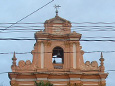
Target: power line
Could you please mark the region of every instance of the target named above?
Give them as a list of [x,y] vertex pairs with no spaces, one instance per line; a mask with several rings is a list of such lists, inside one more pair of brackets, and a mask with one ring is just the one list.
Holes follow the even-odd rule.
[[[31,24],[45,24],[41,22],[38,22],[32,23],[26,22],[24,23],[17,23],[18,25],[23,24],[28,24],[26,25]],[[0,23],[0,25],[4,24],[2,25],[7,24],[16,24],[12,22],[12,23],[7,22],[5,23]]]
[[[1,33],[20,33],[31,32],[31,33],[34,32],[35,33],[37,31],[10,31],[12,32],[8,31],[10,32],[6,31],[8,32],[0,32]],[[76,32],[96,32],[94,31],[101,32],[107,32],[107,30],[92,30],[93,31],[85,30],[79,30]],[[108,30],[110,32],[115,32],[115,30]],[[73,31],[75,31],[74,29]],[[40,29],[40,31],[41,31],[41,30]]]
[[[94,26],[89,25],[91,26],[88,25],[81,25],[83,26],[79,25],[75,26],[76,25],[70,27],[80,27],[78,28],[82,27],[80,28],[89,27],[93,27],[97,28],[101,27],[106,28],[115,28],[115,25],[111,25],[107,26],[108,25],[104,26],[101,25],[100,27],[100,25]],[[29,26],[27,27],[26,25],[27,28],[30,27],[45,27],[42,25],[43,26],[39,25],[36,25],[38,26],[32,25],[34,26]],[[11,26],[14,27],[24,27],[25,25],[21,25],[19,26]],[[70,26],[61,26],[61,29],[63,27],[64,28],[68,28]],[[48,28],[53,27],[60,27],[58,26],[47,26]],[[6,24],[5,26],[1,25],[3,26],[0,26],[1,27],[6,27],[7,28]]]
[[51,1],[39,8],[28,15],[24,17],[18,21],[7,27],[3,30],[3,31],[11,27],[21,21],[25,19],[33,14],[46,6],[54,1],[55,0],[53,0]]
[[115,22],[70,22],[73,24],[115,24]]
[[96,37],[91,36],[93,37],[89,36],[91,37],[81,37],[84,38],[115,38],[115,37],[105,36],[103,37],[101,36],[99,37],[100,36]]
[[5,74],[10,72],[1,72],[0,74]]
[[[86,36],[82,37],[82,39],[87,38],[91,38],[89,39],[96,38],[101,38],[105,39],[110,38],[115,38],[115,37],[107,36],[100,36],[96,37],[92,36],[87,37],[89,36],[84,37]],[[14,38],[9,38],[12,39],[21,38],[32,39],[36,39],[33,37],[16,37]],[[7,38],[0,38],[1,39],[9,39]]]
[[[103,41],[103,40],[107,39],[111,39],[112,38],[112,40],[115,39],[115,37],[110,37],[111,36],[106,37],[108,36],[103,37],[99,36],[101,37],[95,37],[91,36],[93,37],[83,37],[82,36],[81,41],[83,40],[90,40],[88,39],[93,40],[92,39],[94,40],[94,37],[96,41],[98,39],[99,41],[99,39]],[[16,37],[14,38],[0,38],[0,40],[37,40],[33,37]],[[60,40],[64,41],[62,40],[66,41],[66,39],[61,39]],[[56,40],[56,39],[51,39],[52,40]],[[51,40],[50,39],[47,39],[47,40]],[[68,38],[67,41],[69,40]],[[41,38],[40,40],[42,40]],[[59,40],[58,38],[57,41],[58,40]],[[39,40],[39,39],[38,38],[38,40]],[[77,39],[77,41],[78,41],[78,40]],[[87,38],[87,39],[86,39],[86,38]]]
[[96,40],[92,39],[93,40],[86,39],[76,40],[64,39],[39,39],[27,38],[19,38],[21,39],[17,38],[0,38],[0,40],[26,40],[24,41],[29,40],[47,40],[47,41],[51,40],[64,41],[95,41],[100,42],[101,41],[105,42],[110,41],[111,42],[115,42],[115,40],[112,39],[108,40],[94,39]]
[[[39,29],[41,28],[37,29],[15,29],[9,30],[6,32],[0,32],[1,33],[8,33],[21,32],[19,33],[23,32],[21,33],[26,32],[32,32],[43,31],[45,29]],[[78,31],[82,32],[80,31],[85,32],[83,31],[88,32],[92,32],[96,31],[101,32],[111,31],[114,32],[115,30],[115,29],[96,29],[98,30],[92,29],[81,29],[83,28],[79,29],[75,28],[77,29],[71,29],[71,31]],[[55,31],[57,30],[52,30]],[[2,28],[1,30],[3,30]],[[64,31],[66,31],[65,29]]]
[[[101,53],[99,52],[108,53],[115,53],[115,51],[84,51],[84,53]],[[31,52],[15,52],[16,55],[17,54],[31,54]],[[1,55],[6,54],[13,54],[14,52],[0,52]],[[34,52],[32,53],[36,53],[40,54],[41,52]],[[53,53],[51,52],[42,52],[44,53]],[[66,53],[74,53],[72,52],[63,52]],[[78,53],[78,52],[77,51],[77,53]]]
[[[71,22],[71,24],[115,24],[115,22]],[[24,23],[16,23],[19,24],[44,24],[44,22],[26,22]],[[1,24],[16,24],[13,22],[8,23],[10,22],[8,22],[4,22],[6,23],[0,23]],[[49,3],[53,2],[55,0],[53,0],[50,2]]]
[[[77,30],[77,31],[115,31],[115,26],[72,26],[71,30]],[[20,31],[23,31],[26,30],[27,31],[29,30],[30,31],[31,30],[31,31],[36,31],[36,30],[44,30],[45,29],[44,26],[12,26],[12,29],[6,29],[8,31],[20,30]],[[69,27],[60,27],[61,30],[65,31],[69,29],[65,29]],[[6,26],[0,26],[0,27],[2,27],[2,28],[0,28],[0,30],[4,30],[4,27],[6,27]],[[52,27],[57,27],[57,26],[52,26]],[[51,29],[55,31],[56,29]],[[25,28],[23,29],[23,28]],[[50,28],[50,27],[49,27]],[[59,28],[59,27],[58,28]],[[14,29],[13,29],[14,28]]]
[[[72,26],[71,29],[115,29],[115,26]],[[6,29],[9,30],[14,30],[13,28],[15,28],[15,29],[17,28],[21,29],[22,28],[32,29],[30,30],[35,29],[41,28],[39,29],[45,29],[44,26],[14,26],[13,25],[12,29]],[[66,27],[62,26],[63,27],[55,26],[50,27],[52,26],[46,28],[49,28],[56,29],[51,27],[56,27],[62,29],[68,29],[70,27]],[[0,30],[4,30],[2,29],[8,26],[0,26]],[[87,27],[89,28],[84,28]]]
[[[12,73],[14,72],[0,72],[0,74],[5,74]],[[105,70],[105,72],[115,72],[114,68],[113,70]],[[14,73],[18,73],[20,72],[16,72]]]

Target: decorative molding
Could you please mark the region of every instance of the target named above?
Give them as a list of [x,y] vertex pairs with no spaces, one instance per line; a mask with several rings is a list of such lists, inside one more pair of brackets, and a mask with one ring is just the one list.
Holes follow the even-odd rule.
[[49,80],[46,78],[37,78],[37,80]]
[[52,84],[55,85],[68,85],[66,84]]
[[43,41],[37,41],[37,44],[40,45],[41,45],[41,42]]
[[65,47],[69,47],[70,46],[70,42],[68,41],[64,41],[64,43]]
[[71,79],[48,79],[48,81],[69,81]]
[[91,86],[89,85],[93,86],[91,85],[97,85],[98,86],[98,84],[84,84],[82,85],[86,85]]
[[70,78],[70,80],[80,80],[80,78]]
[[14,79],[17,81],[36,81],[36,79]]
[[14,78],[12,78],[12,80],[17,80]]
[[89,82],[87,81],[92,82],[98,82],[106,80],[104,79],[84,79],[76,78],[64,79],[52,79],[42,78],[39,78],[35,79],[14,79],[17,81],[31,81],[42,80],[55,81],[74,81],[75,80],[86,81]]
[[51,44],[51,41],[44,41],[44,46],[49,46],[50,48]]
[[100,79],[81,79],[81,81],[89,81],[98,82],[103,80]]
[[30,86],[35,84],[20,84],[18,85],[23,85],[27,86],[30,85]]

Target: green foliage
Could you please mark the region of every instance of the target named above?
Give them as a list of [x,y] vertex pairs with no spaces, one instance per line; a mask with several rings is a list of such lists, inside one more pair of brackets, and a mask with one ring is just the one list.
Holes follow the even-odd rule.
[[47,82],[46,81],[45,86],[52,86],[54,85],[49,82]]
[[54,85],[49,82],[45,82],[41,81],[39,83],[35,81],[35,85],[38,86],[52,86]]

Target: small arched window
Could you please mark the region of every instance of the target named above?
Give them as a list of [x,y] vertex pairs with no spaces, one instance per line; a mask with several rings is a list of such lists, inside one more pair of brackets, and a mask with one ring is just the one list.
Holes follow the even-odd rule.
[[64,52],[62,48],[60,47],[56,47],[53,49],[52,58],[52,62],[55,64],[63,64],[64,62]]

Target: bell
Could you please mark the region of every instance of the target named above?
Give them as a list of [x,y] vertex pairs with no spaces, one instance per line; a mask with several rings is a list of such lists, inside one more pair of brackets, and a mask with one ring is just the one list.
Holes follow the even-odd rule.
[[61,56],[59,52],[57,53],[57,57],[60,57]]

